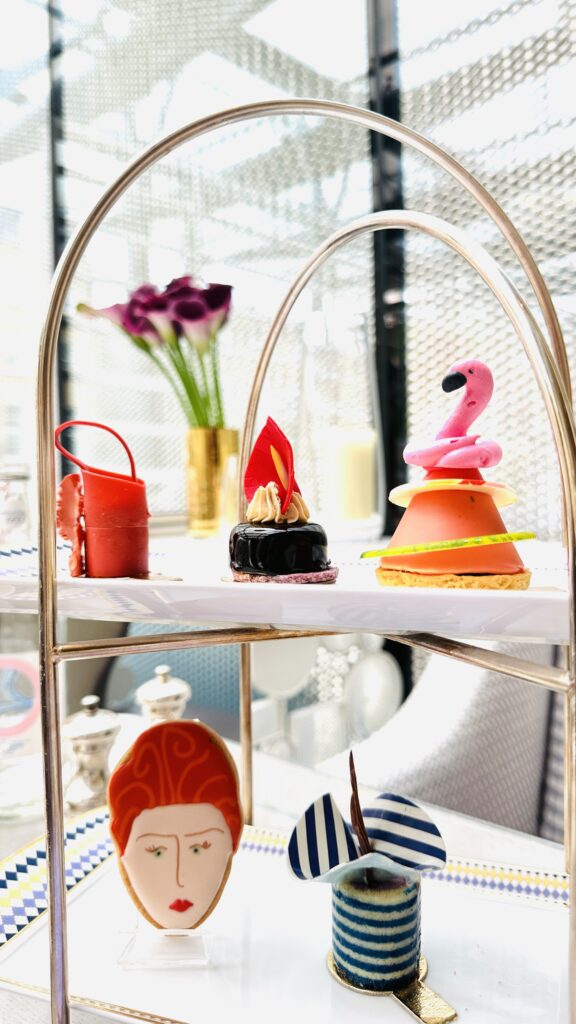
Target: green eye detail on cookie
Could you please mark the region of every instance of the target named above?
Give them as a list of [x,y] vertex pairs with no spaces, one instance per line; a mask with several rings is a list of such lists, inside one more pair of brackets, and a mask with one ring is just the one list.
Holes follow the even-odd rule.
[[205,840],[202,844],[193,844],[190,848],[194,855],[199,855],[202,851],[210,848],[211,844]]
[[149,853],[157,858],[162,857],[163,853],[166,852],[167,847],[162,846],[157,847],[152,847],[146,848],[146,852]]

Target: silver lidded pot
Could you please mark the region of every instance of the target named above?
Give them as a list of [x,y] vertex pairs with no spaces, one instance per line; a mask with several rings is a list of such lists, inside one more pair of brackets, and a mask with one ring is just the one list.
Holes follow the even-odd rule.
[[141,685],[136,692],[136,701],[140,706],[149,725],[161,722],[180,719],[192,692],[191,686],[185,681],[170,675],[170,665],[163,664],[155,667],[155,677]]
[[7,547],[19,547],[31,543],[32,532],[31,527],[28,491],[29,485],[29,473],[26,467],[6,464],[1,464],[0,469],[0,545]]
[[88,695],[81,699],[81,710],[66,719],[63,726],[63,735],[70,743],[74,762],[73,771],[65,787],[64,798],[68,809],[72,811],[86,810],[106,803],[106,794],[109,775],[109,757],[111,749],[120,727],[118,715],[111,711],[100,708],[100,698],[95,695]]

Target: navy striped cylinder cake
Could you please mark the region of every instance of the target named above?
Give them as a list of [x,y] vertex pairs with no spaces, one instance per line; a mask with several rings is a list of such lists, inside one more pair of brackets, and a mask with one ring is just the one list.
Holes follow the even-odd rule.
[[401,990],[417,977],[420,952],[420,881],[401,878],[387,878],[374,884],[368,884],[363,873],[332,885],[333,956],[336,968],[342,977],[357,987],[378,991]]

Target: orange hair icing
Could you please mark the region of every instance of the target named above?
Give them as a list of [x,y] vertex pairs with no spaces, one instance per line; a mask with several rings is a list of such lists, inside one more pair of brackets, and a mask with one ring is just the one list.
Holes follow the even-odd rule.
[[143,810],[165,805],[209,803],[221,811],[230,829],[234,852],[238,846],[243,824],[243,817],[239,799],[238,778],[236,768],[231,756],[218,734],[198,721],[161,722],[146,730],[136,741],[110,777],[108,789],[108,801],[111,815],[110,830],[121,855],[124,853],[134,821]]

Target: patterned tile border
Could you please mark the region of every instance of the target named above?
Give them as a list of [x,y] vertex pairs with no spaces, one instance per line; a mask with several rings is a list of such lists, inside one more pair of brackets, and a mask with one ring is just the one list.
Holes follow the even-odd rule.
[[[26,547],[14,548],[0,548],[0,579],[13,578],[38,578],[38,549],[36,545],[31,545]],[[66,571],[68,556],[72,546],[68,543],[58,542],[56,546],[56,560],[58,571]]]
[[[47,910],[46,849],[43,838],[0,863],[0,947]],[[67,891],[72,889],[113,853],[113,845],[109,835],[107,811],[103,810],[69,823],[66,828],[65,882]]]
[[269,854],[284,854],[288,844],[289,835],[285,833],[272,830],[263,829],[252,826],[245,826],[242,840],[240,846],[241,849],[258,853]]
[[[29,546],[14,548],[0,548],[0,579],[38,579],[38,549],[36,545],[30,544]],[[56,545],[56,565],[58,577],[66,581],[72,581],[68,569],[68,560],[71,549],[71,543],[58,541]],[[165,557],[165,552],[154,550],[150,552],[151,568],[155,568],[157,562]]]
[[[473,890],[484,891],[503,896],[524,897],[568,905],[569,895],[569,881],[567,875],[543,872],[506,865],[495,865],[479,862],[450,859],[443,870],[426,872],[426,879],[468,887]],[[274,854],[283,853],[288,845],[288,835],[275,831],[250,828],[245,831],[241,847],[256,852]]]
[[[457,885],[496,896],[541,900],[558,905],[568,903],[569,884],[567,875],[540,872],[514,867],[451,859],[442,871],[429,871],[426,878],[446,884]],[[46,911],[46,852],[44,840],[39,840],[0,863],[0,948]],[[112,855],[114,850],[108,827],[108,811],[103,808],[68,823],[66,830],[66,887],[69,891]],[[241,844],[242,850],[263,855],[284,855],[288,842],[288,833],[246,826]]]
[[568,905],[569,895],[569,882],[568,875],[543,872],[511,866],[496,865],[460,860],[449,860],[444,870],[428,872],[426,877],[438,881],[451,883],[479,891],[502,896],[522,897],[560,904]]

